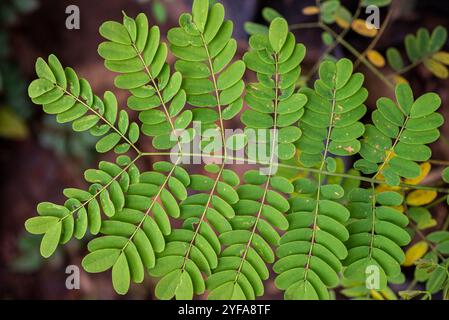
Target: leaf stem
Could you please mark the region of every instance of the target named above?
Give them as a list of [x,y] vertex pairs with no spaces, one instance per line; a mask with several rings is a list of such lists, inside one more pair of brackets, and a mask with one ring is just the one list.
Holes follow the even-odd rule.
[[[134,42],[132,45],[140,60],[144,68],[145,72],[150,78],[150,80],[156,92],[161,103],[161,105],[165,114],[165,116],[171,128],[173,135],[175,132],[175,128],[173,122],[171,118],[160,90],[154,78],[145,62],[145,61],[142,55],[142,52],[139,51]],[[182,146],[178,138],[177,144],[180,151],[182,151]]]
[[420,59],[412,63],[398,71],[392,74],[392,76],[397,75],[401,75],[410,71],[415,68],[421,64],[428,58],[432,55],[431,54],[427,54],[427,55]]
[[449,226],[449,213],[446,218],[442,228],[441,230],[448,230]]
[[[369,183],[380,184],[385,184],[385,181],[366,177],[342,173],[331,172],[323,170],[302,167],[280,163],[276,165],[281,168],[289,169],[311,173],[320,173],[327,176],[332,176],[345,178],[357,180]],[[197,153],[181,153],[159,152],[146,152],[141,154],[144,156],[168,156],[172,155],[187,156],[201,157],[208,158],[220,158],[224,159],[224,157],[219,155],[212,155]],[[436,191],[440,193],[449,194],[449,189],[445,188],[441,188],[423,185],[415,185],[404,183],[400,183],[399,186],[411,189],[426,190],[432,190]],[[250,164],[269,165],[269,163],[265,161],[251,159],[249,158],[244,158],[227,155],[227,160],[232,160],[240,162],[246,162]]]
[[447,195],[443,195],[445,196],[442,196],[435,200],[431,203],[428,205],[424,207],[428,209],[432,208],[437,205],[445,201],[446,201],[447,197]]
[[[317,228],[318,230],[318,215],[321,192],[322,182],[322,173],[324,169],[329,151],[329,149],[332,133],[335,113],[336,103],[337,102],[336,98],[337,90],[335,86],[332,90],[332,105],[327,134],[325,147],[323,157],[318,174],[316,202],[315,208],[313,213],[312,236],[310,241],[311,243],[309,251],[307,257],[307,261],[304,268],[305,269],[304,276],[304,281],[306,281],[308,273],[310,266],[314,245],[315,247]],[[333,79],[334,85],[336,81],[336,74],[334,74]]]
[[212,58],[209,51],[209,48],[205,40],[203,33],[200,32],[201,39],[206,52],[208,62],[212,79],[213,84],[217,102],[217,106],[219,115],[219,119],[222,144],[222,149],[223,153],[222,162],[220,169],[215,179],[212,189],[210,190],[207,202],[201,215],[191,241],[190,240],[189,246],[185,255],[182,267],[182,271],[184,272],[189,255],[197,236],[198,236],[202,224],[206,218],[208,209],[210,205],[217,186],[223,172],[226,163],[227,157],[226,143],[224,129],[224,124],[222,114],[219,90],[213,68]]
[[279,101],[279,62],[278,57],[275,53],[274,57],[275,63],[275,89],[274,112],[273,137],[270,150],[271,152],[269,163],[269,168],[268,177],[264,187],[264,191],[256,217],[256,219],[252,228],[250,237],[245,247],[245,249],[241,257],[241,261],[234,281],[234,285],[237,282],[250,247],[256,231],[266,199],[267,194],[270,183],[272,177],[272,173],[274,157],[276,153],[277,133],[277,122],[278,118],[277,114]]
[[449,166],[449,161],[441,160],[428,160],[429,163],[438,165]]
[[311,22],[309,23],[301,23],[293,24],[289,26],[289,30],[291,31],[303,29],[314,28],[320,28],[320,26],[319,22]]

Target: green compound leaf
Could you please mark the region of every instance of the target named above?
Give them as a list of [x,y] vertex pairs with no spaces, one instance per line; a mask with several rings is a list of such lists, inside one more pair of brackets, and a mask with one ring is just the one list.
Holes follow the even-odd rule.
[[[237,50],[236,42],[232,37],[233,26],[232,22],[224,19],[224,8],[219,2],[209,8],[208,1],[193,2],[192,16],[184,14],[180,21],[180,26],[169,31],[168,36],[171,50],[178,59],[175,65],[176,70],[182,73],[184,78],[182,87],[187,93],[187,102],[197,108],[217,106],[220,111],[211,110],[212,113],[226,115],[226,121],[232,118],[242,109],[243,103],[241,98],[244,88],[242,79],[245,69],[245,64],[241,61],[231,62]],[[198,120],[194,116],[193,121]]]
[[[204,275],[209,276],[218,263],[218,257],[221,251],[220,241],[217,235],[232,231],[232,225],[227,221],[235,215],[233,205],[238,202],[239,198],[234,186],[239,183],[238,176],[230,170],[210,165],[205,168],[216,175],[214,179],[201,175],[191,175],[189,188],[201,192],[182,200],[180,207],[180,217],[184,221],[181,229],[174,230],[166,238],[167,244],[164,251],[157,254],[157,261],[154,268],[150,270],[150,274],[156,277],[162,277],[156,288],[156,295],[162,299],[191,299],[193,294],[203,294],[206,288]],[[168,260],[172,260],[171,264],[167,264]]]
[[[246,53],[243,58],[248,68],[256,73],[259,82],[247,84],[245,100],[250,109],[244,111],[240,119],[246,127],[249,144],[256,146],[254,152],[247,154],[251,158],[257,159],[260,153],[258,150],[268,149],[275,153],[277,157],[286,160],[293,158],[296,152],[296,148],[293,143],[298,140],[301,134],[295,126],[304,114],[304,106],[307,101],[306,95],[294,92],[294,88],[300,76],[300,65],[305,55],[305,47],[301,44],[296,44],[294,35],[286,30],[283,42],[279,47],[277,53],[273,48],[266,34],[255,34],[250,37],[250,46],[252,50]],[[276,17],[270,25],[272,32],[278,32],[285,20]],[[286,138],[285,133],[296,131],[293,136]],[[280,141],[278,148],[273,148],[273,141]]]
[[[178,217],[180,210],[178,202],[187,198],[186,186],[190,183],[190,179],[184,169],[167,162],[156,162],[153,167],[154,171],[140,173],[136,172],[132,180],[128,180],[126,192],[121,209],[114,214],[110,220],[103,221],[100,231],[102,235],[90,241],[88,245],[90,253],[83,259],[83,265],[88,272],[101,272],[112,268],[112,280],[114,288],[118,294],[127,294],[131,282],[140,283],[144,280],[144,270],[153,268],[156,263],[156,254],[164,251],[166,244],[165,236],[171,234],[171,228],[169,217]],[[100,268],[91,267],[92,261],[96,261],[99,256],[104,263]],[[107,258],[101,258],[108,253]],[[88,174],[95,176],[95,172]]]
[[67,198],[63,206],[47,202],[42,202],[37,207],[39,216],[28,219],[24,224],[27,231],[34,234],[43,234],[41,248],[43,257],[48,257],[53,254],[58,244],[65,244],[73,238],[80,239],[84,238],[88,230],[94,235],[98,234],[102,225],[102,211],[106,216],[111,217],[124,208],[125,202],[125,197],[129,184],[135,180],[135,176],[138,170],[134,163],[126,156],[122,156],[117,159],[117,163],[101,161],[98,169],[89,169],[85,171],[85,179],[91,186],[86,190],[71,188],[64,189],[64,194]]
[[400,212],[387,206],[396,205],[401,205],[403,201],[403,197],[395,192],[385,192],[376,195],[373,191],[364,189],[354,189],[349,196],[350,202],[351,218],[355,219],[348,226],[350,237],[347,243],[348,251],[348,256],[343,264],[348,267],[345,270],[345,277],[358,281],[366,282],[367,272],[368,268],[376,268],[380,271],[381,279],[380,277],[379,289],[383,289],[387,286],[387,281],[393,279],[400,274],[401,270],[400,265],[405,261],[405,256],[401,248],[409,243],[411,239],[405,228],[408,224],[408,219]]
[[[94,94],[89,83],[84,79],[79,79],[74,70],[68,67],[64,69],[56,56],[50,55],[47,62],[40,57],[36,63],[36,72],[39,78],[33,81],[28,88],[28,93],[34,103],[42,105],[44,112],[56,115],[57,122],[62,123],[72,122],[73,131],[88,131],[94,136],[103,137],[97,144],[97,151],[101,153],[113,150],[117,153],[125,153],[132,146],[137,152],[137,148],[134,144],[139,136],[139,131],[135,123],[131,123],[132,130],[120,130],[117,115],[117,100],[113,92],[105,91],[103,100]],[[117,29],[115,24],[107,24],[105,33],[109,36],[112,31]],[[120,142],[122,142],[122,148],[116,148]],[[123,38],[118,36],[119,40],[123,42]],[[126,114],[126,110],[120,112]]]
[[[393,185],[399,184],[401,177],[410,179],[419,176],[420,172],[419,166],[415,161],[427,161],[431,155],[431,151],[426,145],[438,139],[439,135],[439,127],[443,123],[435,111],[441,106],[441,100],[435,93],[427,93],[415,100],[410,86],[406,84],[401,84],[396,87],[396,97],[397,103],[387,98],[380,98],[377,103],[377,109],[372,114],[373,125],[367,124],[359,155],[364,158],[355,162],[355,168],[361,169],[364,174],[376,173],[375,178],[380,174],[384,175],[388,184]],[[436,121],[429,121],[435,117]]]
[[343,59],[336,62],[326,61],[321,64],[319,73],[321,78],[315,82],[315,90],[303,88],[299,91],[307,96],[307,103],[305,107],[305,113],[300,124],[303,134],[297,145],[301,151],[299,160],[307,167],[315,165],[322,160],[322,153],[326,148],[322,141],[329,135],[327,151],[338,156],[348,156],[359,152],[361,146],[358,139],[365,131],[362,124],[358,121],[362,118],[366,111],[364,103],[368,95],[367,90],[363,87],[363,76],[359,74],[352,74],[353,67],[351,61]]
[[[279,192],[269,189],[270,181],[274,179],[256,171],[248,171],[245,175],[245,184],[238,187],[239,201],[233,207],[236,215],[230,221],[233,229],[220,235],[220,242],[226,246],[219,258],[217,267],[207,281],[207,288],[210,292],[208,298],[213,299],[221,298],[238,299],[247,299],[252,300],[264,294],[263,281],[268,279],[270,273],[264,263],[273,263],[275,258],[274,253],[270,246],[278,246],[280,238],[277,229],[284,230],[288,229],[288,222],[284,214],[290,207],[288,202]],[[288,192],[293,190],[293,186],[286,180],[282,189]],[[258,182],[265,180],[265,186],[260,186]]]
[[[443,47],[447,40],[447,31],[443,26],[438,26],[431,32],[423,27],[419,29],[416,34],[408,34],[405,38],[404,44],[407,56],[411,62],[411,66],[415,66],[422,63],[436,76],[440,78],[447,78],[448,74],[447,68],[442,64],[436,60],[432,59],[431,57],[439,52]],[[387,60],[390,67],[394,70],[402,74],[408,66],[406,67],[404,60],[397,48],[388,48],[386,52]]]
[[[105,59],[105,67],[119,74],[115,79],[115,83],[118,88],[130,90],[131,95],[128,99],[128,107],[139,112],[139,119],[142,123],[141,129],[144,134],[153,138],[153,146],[157,149],[168,149],[179,143],[179,138],[175,135],[177,116],[183,108],[186,102],[186,96],[182,86],[182,75],[178,72],[171,73],[170,67],[166,62],[168,51],[166,44],[160,42],[160,32],[157,26],[150,27],[147,17],[141,13],[134,19],[124,15],[123,24],[116,22],[105,22],[100,28],[100,33],[109,41],[101,43],[98,49],[100,56]],[[100,146],[101,150],[108,149],[110,141],[114,141],[115,137],[111,136]],[[132,137],[135,141],[138,128],[134,124]],[[154,112],[159,112],[161,116],[154,118],[152,116]],[[201,0],[197,3],[200,7]]]

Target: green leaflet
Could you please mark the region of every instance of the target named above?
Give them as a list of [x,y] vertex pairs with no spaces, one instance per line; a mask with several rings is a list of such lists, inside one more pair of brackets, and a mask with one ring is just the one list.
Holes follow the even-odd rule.
[[53,254],[53,253],[56,249],[60,240],[61,234],[62,224],[61,222],[57,222],[56,224],[47,229],[42,239],[40,248],[40,252],[43,257],[47,258]]
[[282,17],[280,13],[272,8],[268,7],[266,7],[262,9],[262,15],[265,20],[269,22],[273,21],[275,18]]
[[191,278],[188,272],[182,272],[179,270],[174,270],[165,276],[158,284],[156,288],[156,296],[163,300],[168,300],[175,296],[179,300],[191,300],[193,296],[193,286]]
[[269,33],[268,35],[270,44],[272,49],[277,53],[281,50],[284,44],[288,34],[288,25],[285,19],[278,17],[271,22],[269,29]]
[[208,15],[209,7],[209,1],[207,0],[194,0],[193,4],[192,5],[192,13],[193,21],[200,32],[204,32],[204,29],[206,25]]
[[398,71],[404,68],[404,63],[399,51],[395,48],[389,48],[386,53],[387,56],[387,60],[389,64],[394,70]]

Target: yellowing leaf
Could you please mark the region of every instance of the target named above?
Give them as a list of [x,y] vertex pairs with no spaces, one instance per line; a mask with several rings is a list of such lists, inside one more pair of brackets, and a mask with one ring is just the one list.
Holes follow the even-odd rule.
[[375,27],[366,21],[362,19],[357,19],[353,21],[351,26],[354,31],[359,34],[366,37],[374,37],[377,35],[378,31]]
[[[380,184],[382,185],[378,185],[375,190],[376,190],[377,194],[378,193],[386,191],[396,191],[401,189],[400,187],[385,185],[387,184]],[[382,179],[377,178],[380,180]]]
[[[379,184],[375,189],[377,193],[388,191],[397,191],[402,189],[398,186],[390,186],[386,184]],[[376,179],[382,181],[386,180],[382,173],[379,173]]]
[[396,157],[396,153],[392,150],[391,149],[389,150],[385,150],[385,153],[386,157],[384,161],[388,163],[391,160],[395,157]]
[[378,173],[377,178],[377,180],[383,180],[384,182],[385,178],[382,173]]
[[396,85],[404,83],[405,84],[409,84],[408,80],[403,77],[399,75],[394,75],[393,78],[393,80]]
[[437,225],[437,221],[435,219],[431,218],[426,221],[421,221],[418,223],[418,227],[421,231],[422,230],[433,227]]
[[29,132],[27,127],[23,120],[14,112],[8,108],[0,108],[0,137],[17,140],[23,140],[27,138]]
[[397,300],[397,298],[393,291],[388,287],[387,288],[381,291],[382,295],[384,296],[386,300]]
[[429,173],[431,169],[431,165],[429,162],[425,162],[420,165],[420,174],[418,177],[410,179],[405,179],[404,181],[406,184],[415,185],[419,184],[422,181],[426,178]]
[[447,79],[449,76],[449,70],[441,63],[433,59],[425,59],[424,64],[429,71],[437,77],[443,79]]
[[386,62],[384,57],[377,51],[375,50],[369,50],[367,53],[367,57],[370,62],[375,66],[379,68],[380,68],[384,67]]
[[401,205],[397,206],[392,206],[390,207],[402,213],[404,213],[404,207]]
[[345,29],[349,28],[350,26],[350,22],[345,19],[340,17],[336,17],[335,21],[340,28]]
[[408,194],[406,200],[407,204],[411,206],[420,206],[428,204],[432,202],[437,196],[437,192],[432,190],[415,190]]
[[385,300],[383,296],[380,292],[374,290],[370,290],[370,294],[373,299],[378,300]]
[[440,52],[435,53],[432,57],[433,59],[444,64],[449,65],[449,52],[440,51],[442,52]]
[[414,263],[425,255],[428,249],[428,244],[424,241],[420,241],[412,246],[406,251],[405,256],[405,260],[403,263],[404,266],[412,266]]
[[305,15],[315,15],[319,13],[320,11],[320,9],[318,7],[314,6],[308,6],[303,8],[302,13]]

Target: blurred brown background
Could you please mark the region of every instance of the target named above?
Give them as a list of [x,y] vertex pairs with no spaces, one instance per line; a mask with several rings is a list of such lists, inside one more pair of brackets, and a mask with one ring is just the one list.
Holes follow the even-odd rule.
[[[47,116],[27,98],[27,85],[34,77],[34,64],[37,57],[55,53],[64,65],[73,67],[81,77],[88,79],[97,95],[108,89],[114,90],[120,100],[120,105],[125,105],[127,94],[113,89],[113,74],[103,67],[103,62],[96,52],[101,39],[97,29],[104,20],[122,20],[122,9],[131,17],[142,11],[150,16],[151,23],[159,23],[164,36],[169,28],[177,24],[178,14],[190,10],[191,0],[101,0],[1,0],[0,5],[0,241],[0,299],[115,299],[119,298],[113,291],[109,273],[90,275],[81,270],[81,290],[67,290],[65,286],[65,269],[67,265],[79,265],[84,253],[86,240],[82,243],[73,241],[58,250],[55,256],[46,262],[39,255],[39,238],[25,234],[23,223],[29,217],[35,215],[35,206],[42,201],[63,202],[62,189],[66,187],[84,187],[83,172],[87,167],[95,167],[99,159],[93,149],[95,140],[87,135],[74,134],[68,126],[58,126],[52,117]],[[403,40],[406,34],[416,32],[419,27],[433,28],[438,25],[449,27],[449,1],[433,0],[395,0],[393,4],[394,13],[391,23],[377,46],[382,53],[387,47],[394,46],[403,49]],[[243,53],[247,45],[247,36],[242,28],[245,21],[262,22],[260,12],[263,7],[271,6],[285,16],[290,23],[314,21],[316,17],[307,17],[301,14],[302,7],[315,4],[313,0],[221,0],[227,11],[227,18],[234,21],[235,31],[234,35],[239,42],[239,54]],[[406,74],[416,93],[435,91],[439,93],[444,101],[442,111],[449,120],[449,93],[447,80],[438,80],[422,67]],[[296,31],[297,40],[305,44],[309,52],[302,67],[305,73],[313,66],[325,48],[321,40],[321,32],[315,29]],[[376,77],[362,66],[361,70],[366,74],[366,86],[370,92],[369,107],[373,108],[375,99],[382,95],[391,95],[390,91],[382,85]],[[66,7],[73,4],[79,6],[81,14],[81,30],[69,30],[65,28]],[[153,283],[148,278],[143,285],[133,285],[128,295],[123,298],[152,299]],[[444,139],[433,146],[434,158],[449,161],[449,149]],[[362,52],[369,45],[370,39],[363,38],[354,33],[348,33],[347,40]],[[280,298],[272,283],[268,283],[266,298]],[[354,58],[340,46],[333,53],[338,57]],[[357,0],[341,0],[347,7],[355,11]],[[442,129],[443,135],[449,138],[449,121]],[[444,208],[437,212],[436,217],[445,215]],[[141,169],[149,168],[150,163],[141,163]],[[149,142],[140,143],[144,150]],[[382,9],[382,18],[386,15]]]

